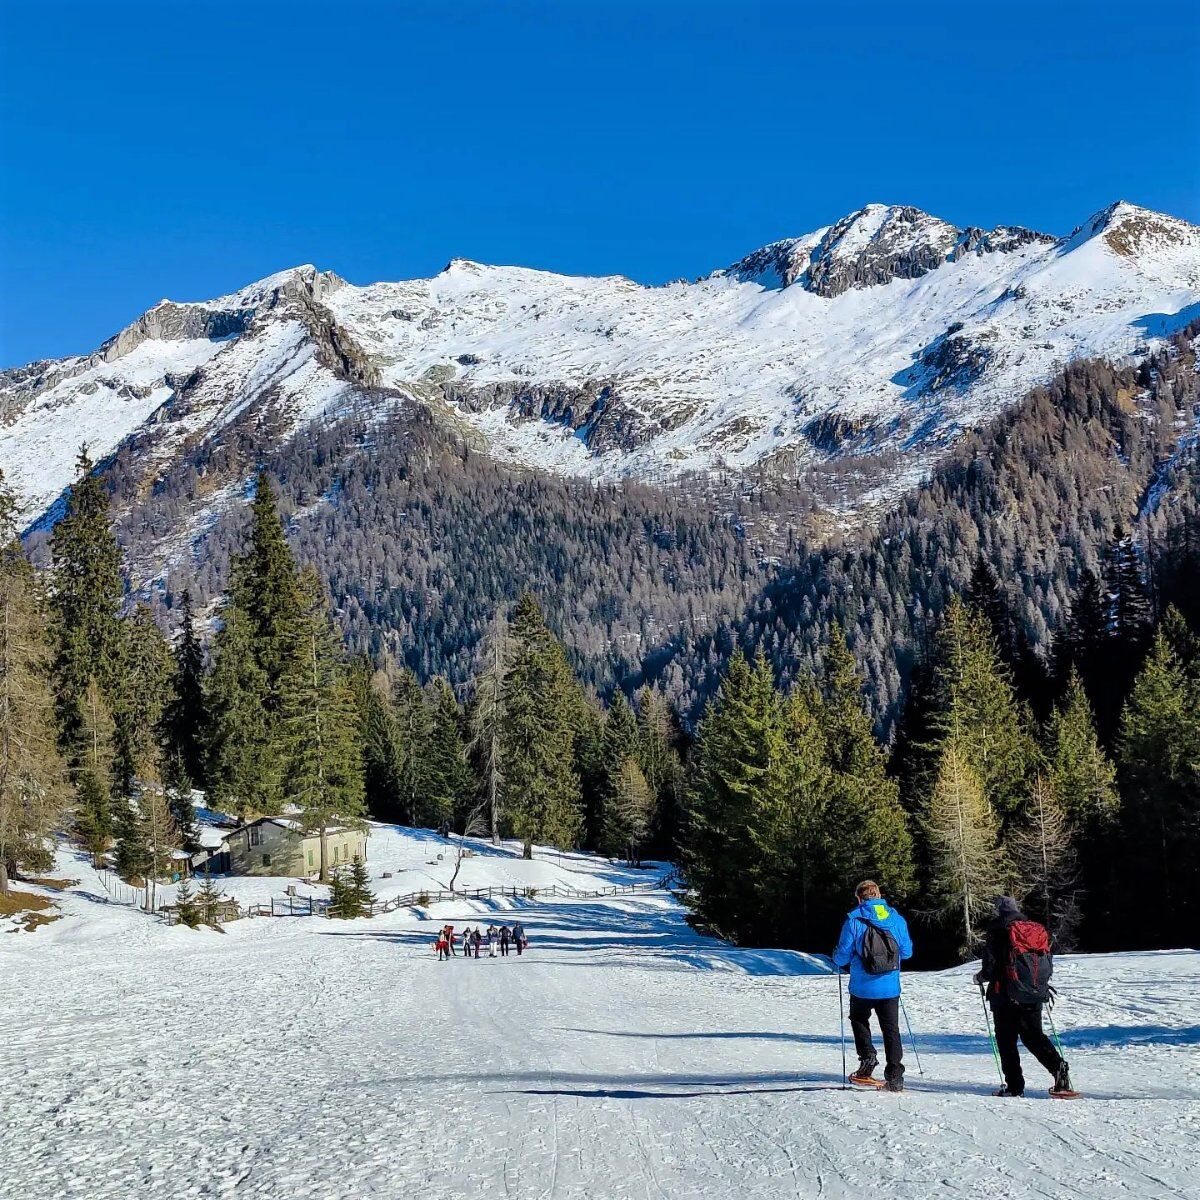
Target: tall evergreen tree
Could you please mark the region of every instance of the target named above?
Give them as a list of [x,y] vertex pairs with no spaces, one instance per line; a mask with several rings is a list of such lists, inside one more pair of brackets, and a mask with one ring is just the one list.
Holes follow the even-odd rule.
[[1096,831],[1112,822],[1119,807],[1115,768],[1102,749],[1096,731],[1092,708],[1078,672],[1073,667],[1067,678],[1063,699],[1053,713],[1047,728],[1046,760],[1050,783],[1055,793],[1065,804],[1075,828],[1083,834]]
[[58,750],[53,691],[50,678],[51,648],[43,612],[43,595],[16,537],[16,507],[13,495],[0,475],[0,895],[8,891],[9,874],[20,866],[43,867],[50,864],[45,839],[56,826],[67,801],[66,768]]
[[682,831],[685,779],[683,764],[679,748],[682,736],[678,721],[662,691],[646,686],[638,694],[638,760],[654,798],[655,824],[650,836],[652,852],[669,860],[676,860]]
[[116,725],[116,755],[114,768],[118,784],[127,795],[131,791],[136,774],[151,758],[161,778],[167,733],[166,714],[174,696],[174,664],[169,645],[146,605],[140,603],[131,615],[121,622],[121,648],[114,714]]
[[281,782],[276,750],[277,740],[273,721],[265,706],[268,680],[254,653],[254,627],[248,613],[230,599],[221,610],[222,625],[216,637],[213,669],[207,680],[205,708],[209,716],[206,775],[209,785],[212,808],[234,812],[238,817],[277,812],[281,801]]
[[1094,571],[1087,569],[1082,572],[1072,596],[1068,618],[1055,637],[1053,654],[1057,682],[1060,688],[1065,688],[1072,668],[1077,672],[1094,704],[1098,697],[1107,669],[1104,659],[1108,636],[1108,619],[1107,604],[1099,578]]
[[701,921],[733,940],[753,940],[761,915],[753,884],[759,859],[754,834],[766,796],[771,768],[778,755],[781,726],[780,701],[770,667],[761,656],[752,666],[740,651],[735,651],[699,726],[693,754],[689,793],[688,836],[685,858],[689,888],[689,901]]
[[515,607],[509,628],[512,642],[511,664],[505,681],[505,723],[502,743],[503,809],[514,834],[524,842],[525,856],[530,858],[535,840],[570,849],[578,842],[582,826],[580,780],[576,766],[575,743],[582,710],[582,696],[557,639],[548,630],[532,593],[525,591]]
[[632,758],[636,761],[639,744],[637,719],[624,693],[617,690],[608,708],[600,741],[599,776],[594,809],[586,813],[586,839],[588,844],[613,857],[625,851],[627,840],[623,834],[625,796],[621,789],[631,782],[626,763]]
[[320,834],[319,880],[328,882],[327,832],[334,825],[360,825],[365,817],[357,708],[340,642],[330,620],[322,587],[314,571],[307,569],[300,578],[301,611],[292,628],[292,639],[281,682],[281,738],[285,798],[298,807],[304,827]]
[[438,676],[426,688],[430,734],[426,753],[428,788],[425,802],[430,826],[439,826],[447,820],[460,825],[474,806],[476,783],[468,764],[463,728],[464,716],[452,689],[444,677]]
[[196,629],[191,591],[185,590],[182,595],[179,633],[174,649],[175,673],[175,693],[168,712],[168,726],[171,744],[180,766],[194,786],[206,787],[204,738],[207,725],[205,698],[204,655]]
[[1007,669],[1001,660],[988,623],[954,597],[948,606],[937,639],[937,656],[934,674],[934,708],[931,724],[936,739],[929,748],[940,772],[945,745],[952,740],[956,751],[984,789],[984,796],[1003,822],[1012,819],[1025,797],[1030,776],[1037,764],[1037,746],[1029,730],[1029,720],[1015,696]]
[[351,681],[357,701],[362,752],[362,767],[364,786],[364,801],[368,812],[378,820],[399,823],[403,820],[401,797],[401,776],[403,765],[399,734],[390,698],[390,682],[383,672],[374,672],[367,661],[360,659],[352,666]]
[[819,682],[820,706],[819,719],[823,730],[827,762],[830,772],[830,793],[823,817],[826,851],[834,875],[843,890],[852,889],[857,882],[868,877],[878,880],[893,897],[904,898],[914,886],[912,841],[895,780],[888,776],[884,754],[875,738],[864,698],[864,682],[840,629],[835,627],[823,654]]
[[74,763],[75,743],[82,722],[81,703],[90,683],[94,677],[111,706],[119,674],[122,644],[119,617],[124,591],[121,569],[121,557],[111,523],[108,498],[84,447],[77,460],[77,477],[68,493],[65,515],[55,524],[51,539],[52,576],[51,609],[55,646],[54,669],[56,697],[62,741]]
[[506,615],[497,612],[484,639],[480,669],[475,679],[469,715],[469,752],[476,764],[487,802],[487,818],[493,844],[499,845],[501,821],[501,799],[503,792],[503,729],[505,721],[505,700],[507,679],[511,664],[511,646]]
[[1134,684],[1122,718],[1118,762],[1123,787],[1122,836],[1123,895],[1130,928],[1130,941],[1152,946],[1186,944],[1200,913],[1195,893],[1200,877],[1200,692],[1160,630]]
[[430,713],[424,693],[414,673],[404,668],[397,677],[392,696],[392,708],[397,736],[398,788],[404,823],[413,826],[431,825],[435,827],[443,825],[449,815],[430,810],[427,803],[430,789],[429,764],[429,746],[432,732]]
[[90,682],[79,709],[82,721],[77,735],[76,802],[75,832],[83,847],[91,853],[94,866],[100,866],[114,836],[117,813],[113,804],[113,778],[112,771],[115,737],[115,725],[97,681],[93,678]]

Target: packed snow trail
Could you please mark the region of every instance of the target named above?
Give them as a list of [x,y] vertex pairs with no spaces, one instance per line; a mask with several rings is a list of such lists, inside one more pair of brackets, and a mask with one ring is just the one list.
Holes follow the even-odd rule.
[[[1200,991],[1200,953],[1190,952],[1079,957],[1059,961],[1060,1027],[1084,1101],[1053,1104],[1035,1064],[1026,1101],[993,1100],[994,1069],[969,968],[907,978],[906,998],[926,1072],[901,1096],[841,1090],[836,979],[816,960],[789,953],[740,951],[698,936],[666,893],[608,900],[438,906],[424,921],[409,911],[345,924],[312,918],[241,921],[223,934],[170,927],[97,900],[85,866],[69,862],[82,884],[63,901],[68,917],[33,934],[0,935],[0,1020],[5,1031],[0,1109],[0,1198],[26,1200],[226,1196],[271,1198],[569,1198],[974,1197],[1002,1188],[1006,1197],[1184,1197],[1200,1191],[1200,1031],[1193,1008]],[[525,956],[438,963],[431,948],[435,927],[520,916],[532,943]]]

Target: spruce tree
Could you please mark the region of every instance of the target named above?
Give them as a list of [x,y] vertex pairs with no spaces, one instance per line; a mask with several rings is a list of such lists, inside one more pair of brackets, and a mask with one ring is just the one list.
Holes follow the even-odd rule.
[[131,615],[120,623],[121,648],[114,714],[116,729],[114,771],[118,787],[127,794],[132,790],[138,769],[152,757],[156,770],[161,772],[167,735],[165,716],[174,696],[174,664],[169,645],[146,605],[139,604]]
[[51,647],[43,614],[44,596],[16,538],[14,497],[0,475],[0,895],[8,891],[9,874],[22,865],[39,868],[50,865],[45,839],[55,828],[68,800],[65,764],[58,750],[54,698],[50,681]]
[[1010,876],[999,845],[999,826],[981,781],[967,757],[952,740],[943,747],[937,778],[926,805],[923,825],[930,849],[930,874],[928,898],[934,912],[959,932],[961,954],[970,955],[978,945],[981,922],[992,912],[991,900],[997,893],[1005,891]]
[[1057,684],[1065,689],[1072,668],[1077,672],[1093,702],[1097,699],[1106,668],[1104,658],[1108,634],[1107,604],[1098,575],[1085,568],[1073,593],[1067,620],[1055,637],[1053,653]]
[[54,642],[54,681],[62,744],[74,761],[75,743],[82,719],[80,707],[90,682],[95,678],[109,704],[113,704],[120,667],[122,639],[118,620],[124,593],[120,552],[111,525],[108,499],[84,447],[77,460],[77,477],[68,493],[65,515],[56,523],[51,537],[52,581],[50,604]]
[[761,915],[753,884],[758,864],[758,848],[754,836],[768,792],[769,774],[777,759],[782,727],[781,703],[770,667],[761,655],[752,666],[740,651],[735,651],[699,726],[693,756],[689,792],[688,837],[684,859],[689,883],[689,901],[700,920],[733,940],[754,940]]
[[235,601],[227,601],[220,614],[222,625],[215,639],[214,667],[207,680],[205,707],[210,718],[206,771],[210,792],[210,806],[219,811],[230,811],[240,818],[277,812],[282,799],[274,721],[265,706],[268,680],[254,653],[254,629],[250,617]]
[[1136,679],[1122,717],[1118,759],[1123,792],[1121,861],[1125,910],[1135,944],[1154,946],[1186,944],[1199,915],[1195,889],[1200,881],[1200,689],[1188,675],[1161,630],[1157,633],[1145,664]]
[[894,898],[904,898],[915,886],[912,841],[895,780],[887,774],[885,756],[872,731],[871,720],[864,701],[864,682],[840,629],[835,627],[823,654],[819,684],[821,705],[819,714],[830,775],[830,793],[823,818],[826,849],[832,874],[844,891],[851,890],[862,878],[875,878]]
[[176,892],[176,903],[180,922],[189,928],[196,929],[203,921],[203,911],[188,881],[185,877],[180,883]]
[[770,944],[812,949],[824,945],[839,913],[845,909],[845,882],[834,865],[840,853],[829,842],[842,834],[827,821],[832,774],[820,717],[821,701],[810,681],[796,686],[784,704],[778,735],[771,740],[773,750],[757,818],[752,829],[758,858],[754,881],[760,925],[760,939]]
[[988,623],[954,597],[948,606],[937,637],[933,687],[934,706],[930,724],[934,734],[933,752],[940,769],[942,751],[949,740],[984,789],[984,795],[1002,821],[1013,819],[1027,791],[1028,781],[1037,764],[1037,746],[1029,731],[1030,718],[1016,699],[1006,667],[1002,664]]
[[655,824],[650,836],[652,850],[658,856],[672,860],[676,858],[682,827],[685,782],[682,759],[678,747],[682,737],[677,720],[667,700],[660,690],[646,686],[638,693],[638,760],[654,798]]
[[196,905],[203,923],[215,927],[217,923],[218,907],[220,896],[219,889],[211,876],[207,871],[203,874],[201,883],[196,895]]
[[622,778],[628,762],[636,757],[639,747],[639,737],[636,717],[624,693],[618,691],[613,698],[606,715],[600,741],[599,762],[599,778],[597,782],[595,811],[586,813],[586,842],[612,858],[626,851],[627,843],[624,833],[621,787],[631,781]]
[[349,871],[348,890],[352,897],[359,916],[369,912],[377,899],[370,887],[369,877],[365,864],[361,858],[356,855],[353,860]]
[[333,825],[360,825],[365,818],[357,708],[346,665],[342,661],[341,643],[328,614],[323,589],[314,571],[306,569],[299,584],[304,603],[293,627],[288,659],[281,680],[280,744],[283,763],[284,797],[298,808],[304,829],[320,833],[320,881],[329,880],[326,834]]
[[1095,727],[1093,712],[1080,676],[1073,666],[1068,675],[1062,700],[1051,716],[1047,731],[1046,761],[1050,785],[1065,805],[1077,830],[1085,834],[1096,831],[1112,822],[1119,807],[1115,768],[1101,748]]
[[503,810],[514,835],[523,841],[525,857],[531,857],[535,840],[568,849],[577,844],[582,826],[580,780],[576,765],[576,739],[582,707],[582,694],[570,671],[560,644],[548,630],[532,593],[525,591],[515,607],[510,626],[512,645],[510,667],[505,682],[505,721],[502,737]]
[[369,663],[359,659],[351,669],[351,681],[357,701],[362,750],[362,767],[364,787],[364,803],[370,815],[380,821],[400,823],[404,820],[401,799],[401,779],[403,763],[399,734],[389,695],[390,683],[385,673],[372,671]]
[[174,649],[174,693],[167,717],[171,746],[182,768],[193,785],[202,789],[206,787],[204,738],[206,727],[204,663],[203,652],[196,629],[191,592],[186,589],[182,595],[179,633]]
[[427,767],[426,819],[431,827],[439,827],[445,820],[460,826],[473,807],[476,784],[468,764],[463,728],[464,720],[461,708],[449,684],[444,677],[438,676],[426,688],[426,701],[429,711],[429,738],[425,755]]
[[448,815],[431,810],[427,803],[430,789],[429,749],[432,733],[431,714],[423,691],[414,673],[405,667],[398,675],[392,692],[392,710],[396,733],[397,784],[403,823],[412,826],[440,827],[448,820]]
[[511,664],[511,646],[507,619],[503,613],[497,613],[484,640],[481,657],[481,668],[475,678],[468,721],[469,733],[468,750],[477,768],[487,800],[488,823],[493,845],[499,845],[501,821],[501,799],[503,792],[503,734],[507,677]]
[[157,885],[159,880],[169,873],[174,863],[174,852],[180,848],[180,837],[161,778],[151,759],[139,772],[141,783],[136,799],[145,858],[146,894],[146,910],[153,913],[157,906]]

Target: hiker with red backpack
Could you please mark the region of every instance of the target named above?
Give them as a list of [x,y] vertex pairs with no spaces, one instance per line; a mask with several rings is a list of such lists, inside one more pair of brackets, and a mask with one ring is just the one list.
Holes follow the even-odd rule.
[[1042,1021],[1043,1007],[1052,997],[1050,982],[1053,966],[1050,939],[1044,926],[1027,918],[1014,898],[1005,896],[995,898],[996,916],[987,927],[980,968],[973,980],[984,991],[993,1015],[997,1053],[1004,1081],[996,1096],[1022,1097],[1025,1089],[1018,1038],[1053,1077],[1050,1095],[1056,1098],[1075,1098],[1078,1094],[1072,1089],[1068,1064],[1044,1032]]
[[[899,1022],[900,988],[900,962],[912,956],[913,946],[905,919],[883,899],[880,887],[872,879],[861,882],[855,891],[858,904],[848,915],[831,960],[839,972],[849,969],[850,1020],[860,1066],[847,1077],[855,1086],[880,1088],[893,1092],[903,1092],[904,1064]],[[869,1023],[873,1011],[878,1020],[885,1050],[885,1075],[882,1083],[872,1076],[878,1062]]]

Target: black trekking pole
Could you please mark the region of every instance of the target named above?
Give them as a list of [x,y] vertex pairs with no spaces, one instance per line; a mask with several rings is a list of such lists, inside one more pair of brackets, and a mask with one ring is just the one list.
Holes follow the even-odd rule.
[[999,1055],[997,1043],[993,1032],[991,1020],[986,999],[986,988],[984,984],[979,984],[979,991],[982,1006],[984,1011],[989,1041],[1002,1088],[1006,1084]]
[[842,1090],[847,1090],[847,1067],[843,987],[841,968],[835,968],[837,972],[839,992],[839,1018],[841,1045],[842,1069]]
[[917,1048],[911,1025],[903,999],[902,994],[900,997],[900,1006],[908,1032],[910,1045],[911,1046],[919,1074],[923,1077],[923,1069]]

